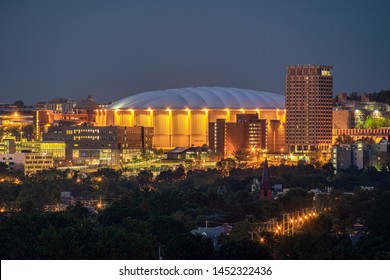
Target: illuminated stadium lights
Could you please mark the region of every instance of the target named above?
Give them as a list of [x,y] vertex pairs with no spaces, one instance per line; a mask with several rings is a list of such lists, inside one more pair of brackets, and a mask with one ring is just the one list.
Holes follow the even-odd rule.
[[[111,104],[106,112],[97,115],[96,121],[98,125],[138,126],[153,127],[155,132],[153,143],[153,147],[167,150],[176,147],[202,146],[204,144],[209,144],[209,135],[208,126],[210,122],[214,122],[218,119],[224,119],[228,122],[235,122],[239,113],[258,114],[259,119],[263,119],[268,122],[273,120],[285,123],[285,114],[278,114],[276,108],[284,108],[284,96],[277,94],[244,89],[213,87],[200,87],[198,88],[190,88],[174,89],[146,92],[129,96]],[[269,139],[270,145],[275,145],[273,139]],[[118,112],[114,113],[116,109],[122,109]],[[269,137],[274,134],[270,130]],[[280,143],[284,143],[284,139],[280,139]],[[132,112],[127,109],[132,109]]]

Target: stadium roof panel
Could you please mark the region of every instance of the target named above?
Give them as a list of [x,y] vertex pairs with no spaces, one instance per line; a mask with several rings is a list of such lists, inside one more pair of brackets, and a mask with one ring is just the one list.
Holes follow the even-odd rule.
[[187,108],[196,109],[206,109],[204,108],[215,109],[227,108],[234,109],[239,109],[243,108],[250,109],[262,108],[263,109],[284,108],[285,104],[285,96],[283,95],[267,92],[244,89],[217,87],[189,87],[185,88],[152,91],[140,93],[126,97],[115,102],[109,106],[109,109],[146,109],[150,108],[157,109],[163,109],[167,108],[176,109],[183,109]]

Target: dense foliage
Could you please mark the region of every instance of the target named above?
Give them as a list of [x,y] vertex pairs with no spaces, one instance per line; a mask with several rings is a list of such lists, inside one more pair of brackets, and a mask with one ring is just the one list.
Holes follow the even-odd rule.
[[[13,201],[22,211],[2,216],[0,222],[0,258],[5,259],[156,259],[160,256],[170,259],[380,259],[390,259],[390,174],[385,167],[381,172],[373,168],[362,170],[352,169],[334,174],[329,164],[317,168],[310,164],[270,167],[273,183],[280,183],[291,191],[273,201],[259,201],[259,193],[251,194],[252,179],[261,177],[261,169],[240,169],[232,162],[218,164],[218,169],[196,170],[185,173],[182,168],[167,171],[154,178],[149,171],[143,171],[138,176],[127,177],[112,169],[99,169],[96,173],[84,174],[74,171],[47,170],[28,177],[20,176],[17,184],[12,176],[0,184],[0,203]],[[307,224],[298,234],[283,237],[271,235],[264,236],[264,242],[260,242],[251,235],[257,222],[275,217],[280,219],[283,212],[291,212],[313,206],[326,210],[313,222]],[[69,191],[76,200],[100,199],[108,204],[106,208],[93,213],[79,203],[63,212],[42,212],[44,205],[60,203],[62,191]],[[211,240],[189,234],[192,229],[205,225],[206,220],[212,226],[227,223],[234,226],[230,235],[220,237],[218,246],[214,247]],[[353,242],[349,236],[357,220],[363,221],[366,233]],[[329,194],[312,195],[308,190],[333,186],[334,190]],[[375,191],[361,190],[360,185],[375,186]]]

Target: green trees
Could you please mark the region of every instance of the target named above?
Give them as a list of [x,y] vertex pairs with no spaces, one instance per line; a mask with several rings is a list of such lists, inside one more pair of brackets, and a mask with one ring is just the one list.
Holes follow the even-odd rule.
[[351,241],[348,236],[342,235],[333,235],[312,231],[304,231],[306,232],[296,234],[292,236],[286,236],[281,239],[275,253],[277,259],[309,260],[330,259],[356,259],[360,257],[356,252],[355,248],[353,248]]
[[146,224],[132,219],[126,219],[120,224],[106,226],[99,224],[96,218],[89,215],[83,218],[76,217],[70,212],[63,213],[43,213],[21,214],[15,215],[0,223],[0,240],[3,245],[0,249],[0,258],[5,259],[124,259],[156,259],[158,246],[155,239],[147,230]]
[[34,139],[35,139],[35,126],[33,125],[27,125],[22,127],[22,133],[23,131],[22,137],[30,141]]
[[222,159],[222,160],[216,163],[216,168],[221,172],[225,175],[229,175],[231,170],[236,167],[236,163],[233,159],[229,158],[225,158],[227,159]]
[[382,127],[389,127],[390,125],[390,118],[378,117],[367,116],[366,120],[363,125],[363,128],[367,129],[374,128],[374,129]]
[[153,173],[147,170],[142,170],[137,176],[137,181],[140,186],[144,186],[151,183],[153,178]]
[[0,162],[0,176],[4,176],[9,174],[8,165],[6,163],[2,162]]
[[312,207],[312,200],[313,202],[312,194],[308,193],[307,190],[297,188],[293,189],[290,189],[285,195],[281,197],[281,202],[283,206],[283,209],[287,212],[291,212],[298,211],[305,208],[309,208]]
[[167,259],[190,260],[206,260],[215,258],[215,253],[213,245],[211,239],[198,235],[187,234],[176,237],[169,242],[166,247],[166,252],[165,256]]
[[337,145],[344,144],[355,144],[356,142],[350,135],[346,135],[344,134],[342,135],[337,137],[335,141],[336,146]]
[[244,163],[249,160],[250,156],[250,151],[248,149],[244,148],[239,148],[241,149],[236,150],[233,152],[233,156],[237,162],[239,167],[240,166],[241,166],[244,161]]
[[159,181],[174,181],[182,179],[185,175],[185,172],[183,167],[178,167],[177,169],[173,170],[162,171],[157,177],[156,180]]
[[169,243],[169,241],[174,240],[180,235],[188,233],[192,229],[187,227],[182,223],[168,216],[156,216],[148,219],[148,229],[150,233],[156,236],[158,242],[165,245]]
[[271,259],[272,255],[271,254],[271,249],[267,246],[254,241],[248,240],[242,240],[238,241],[229,241],[222,245],[217,255],[217,259],[230,260],[256,260]]
[[60,202],[60,187],[52,182],[46,181],[42,181],[38,183],[29,183],[27,182],[22,185],[20,191],[16,200],[16,203],[20,205],[24,205],[29,202],[31,203],[34,209],[41,209],[45,205],[49,205],[56,204]]
[[14,101],[13,104],[14,105],[18,108],[25,108],[26,107],[23,101],[21,100],[16,100],[18,101]]
[[[331,164],[325,164],[321,168],[305,163],[298,166],[270,166],[271,182],[282,184],[291,190],[273,201],[260,201],[259,194],[251,194],[251,185],[253,177],[260,178],[262,169],[237,169],[234,159],[219,161],[218,169],[192,170],[186,174],[182,168],[163,173],[155,181],[149,171],[140,172],[138,176],[126,177],[116,170],[103,168],[94,173],[84,174],[67,170],[63,171],[55,169],[47,170],[19,178],[20,182],[16,184],[12,175],[4,177],[13,180],[0,182],[0,199],[2,203],[14,201],[22,211],[0,219],[0,242],[5,245],[0,249],[0,257],[7,259],[154,259],[158,257],[159,246],[164,249],[164,257],[172,259],[254,259],[274,258],[293,259],[376,258],[388,258],[390,250],[390,221],[388,217],[390,201],[390,173],[386,169],[379,171],[372,167],[362,170],[352,169],[341,171],[334,175]],[[312,206],[326,211],[313,221],[305,225],[296,236],[280,238],[270,233],[263,244],[256,242],[255,225],[271,218],[280,218],[282,213],[295,211]],[[68,191],[78,199],[102,199],[108,206],[93,213],[79,203],[68,207],[65,212],[45,213],[36,210],[47,204],[54,204],[60,201],[61,191]],[[210,226],[228,223],[234,227],[229,235],[223,236],[216,247],[215,241],[187,234],[194,228],[205,225],[206,220]],[[368,234],[352,245],[345,234],[353,232],[353,225],[358,220],[363,223]],[[313,195],[307,192],[310,188],[334,186],[334,190],[329,194]],[[375,186],[375,191],[361,190],[360,185]]]

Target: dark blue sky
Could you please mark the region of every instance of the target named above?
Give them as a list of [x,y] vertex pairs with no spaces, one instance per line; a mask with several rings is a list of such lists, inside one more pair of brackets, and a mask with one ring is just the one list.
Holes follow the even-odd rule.
[[285,64],[322,64],[334,66],[334,93],[345,91],[371,92],[390,88],[390,1],[329,0],[325,1],[299,0],[290,1],[234,0],[147,0],[108,1],[69,0],[63,1],[41,0],[27,1],[1,0],[0,8],[0,102],[12,102],[20,98],[29,104],[57,97],[66,97],[78,100],[92,94],[98,102],[112,101],[141,91],[190,86],[220,86],[244,88],[284,93]]

